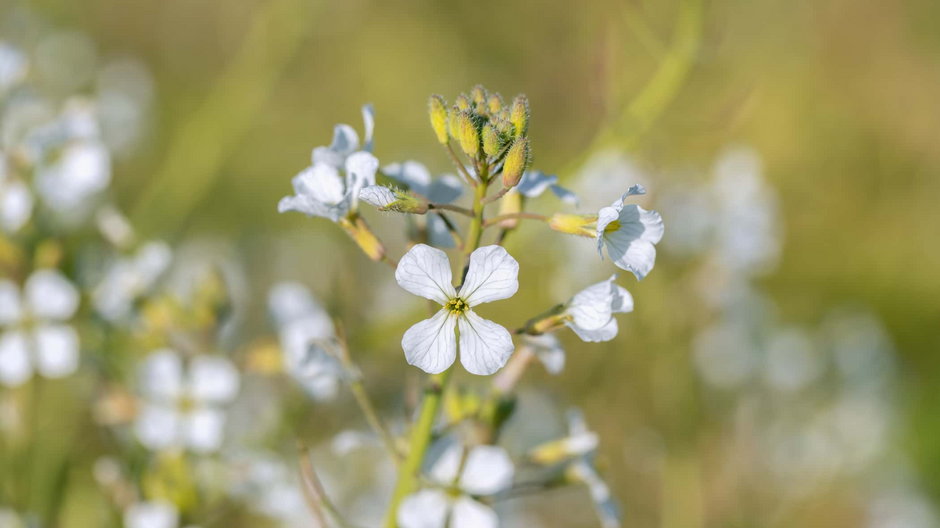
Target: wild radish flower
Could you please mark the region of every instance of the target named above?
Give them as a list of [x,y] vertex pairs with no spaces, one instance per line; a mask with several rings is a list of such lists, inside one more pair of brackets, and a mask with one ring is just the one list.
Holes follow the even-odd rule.
[[429,475],[432,481],[442,486],[455,487],[460,493],[455,497],[440,489],[426,489],[410,495],[402,503],[397,514],[398,523],[404,528],[497,528],[498,518],[492,508],[475,500],[470,496],[491,496],[505,490],[511,485],[514,472],[514,467],[507,453],[501,447],[484,445],[470,448],[462,465],[465,448],[459,444],[452,444],[432,466]]
[[[318,147],[314,149],[311,156],[312,164],[292,179],[295,195],[282,198],[278,205],[278,212],[295,211],[312,216],[328,218],[332,221],[337,222],[351,212],[356,212],[360,190],[367,186],[375,184],[375,174],[379,165],[378,161],[371,153],[374,120],[371,106],[367,105],[363,107],[363,117],[365,124],[365,145],[359,150],[359,139],[354,129],[348,125],[343,124],[335,125],[333,143],[328,147]],[[340,174],[341,170],[345,173],[343,178]]]
[[299,383],[311,397],[318,400],[331,398],[336,395],[339,387],[339,364],[325,352],[324,346],[334,339],[334,325],[328,314],[314,298],[303,284],[291,282],[283,282],[273,286],[269,293],[268,306],[278,330],[279,339],[283,355],[285,371]]
[[164,242],[150,242],[145,244],[133,255],[120,258],[111,264],[100,283],[93,289],[92,298],[95,309],[106,320],[114,322],[129,317],[134,307],[134,303],[152,289],[158,280],[170,265],[172,258],[172,250]]
[[524,336],[525,345],[532,351],[550,374],[556,375],[562,372],[564,368],[566,359],[565,352],[557,338],[552,334],[546,333],[537,335],[528,335]]
[[596,233],[597,249],[602,258],[605,246],[608,255],[617,267],[631,272],[639,279],[645,277],[654,266],[656,253],[654,244],[658,243],[663,236],[664,228],[661,216],[656,211],[648,211],[635,204],[625,205],[624,201],[628,196],[645,194],[645,189],[639,185],[634,185],[610,206],[602,208],[598,213]]
[[599,342],[612,340],[618,334],[618,324],[613,315],[617,313],[630,313],[633,309],[633,300],[631,294],[625,289],[614,283],[617,275],[612,275],[609,279],[590,286],[575,295],[566,305],[564,314],[568,317],[565,324],[575,332],[585,342]]
[[124,513],[124,528],[177,528],[179,525],[179,513],[175,506],[167,501],[148,501],[136,502],[127,507]]
[[46,269],[36,271],[27,279],[22,294],[16,284],[8,280],[0,280],[0,365],[0,385],[17,386],[29,379],[35,370],[44,377],[59,378],[70,375],[77,369],[79,356],[79,337],[74,328],[66,323],[75,313],[79,304],[79,292],[64,275],[55,270]]
[[[407,187],[411,191],[435,204],[450,204],[459,198],[463,191],[462,183],[457,177],[451,174],[445,174],[437,178],[432,178],[430,171],[421,162],[409,161],[387,165],[382,170],[385,175]],[[454,240],[445,223],[439,216],[431,214],[424,217],[429,244],[436,247],[451,248],[455,246]]]
[[412,326],[403,336],[402,343],[407,362],[429,373],[441,373],[453,364],[456,358],[458,340],[454,329],[459,330],[460,360],[469,373],[481,375],[493,374],[504,365],[514,350],[512,339],[508,331],[502,326],[477,315],[471,308],[479,304],[511,297],[518,289],[518,263],[503,247],[492,245],[479,248],[470,255],[468,272],[459,292],[452,286],[452,274],[448,258],[444,252],[423,244],[418,244],[402,257],[396,270],[396,280],[400,286],[411,293],[440,303],[443,307],[436,315]]
[[522,178],[514,189],[527,198],[534,198],[540,196],[547,190],[551,190],[553,194],[562,201],[573,205],[577,205],[578,199],[575,193],[557,184],[558,177],[554,175],[549,175],[537,170],[525,171]]
[[111,161],[110,154],[105,145],[96,139],[87,139],[83,138],[66,144],[56,160],[49,164],[41,164],[36,174],[36,185],[38,193],[46,205],[57,213],[75,214],[81,212],[91,198],[107,188],[111,179]]
[[30,219],[34,204],[34,199],[27,185],[20,181],[13,178],[10,174],[4,154],[0,151],[0,230],[7,233],[14,233],[20,230]]
[[152,354],[144,360],[139,372],[143,401],[135,426],[137,436],[143,445],[152,450],[187,448],[199,453],[208,453],[218,450],[222,443],[225,418],[223,407],[234,399],[239,389],[239,372],[226,358],[214,356],[195,356],[185,367],[183,358],[173,350],[163,349]]

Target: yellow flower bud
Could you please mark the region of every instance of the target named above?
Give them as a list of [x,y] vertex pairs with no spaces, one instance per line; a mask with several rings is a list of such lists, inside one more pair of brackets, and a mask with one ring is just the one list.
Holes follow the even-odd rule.
[[487,101],[487,107],[491,115],[495,116],[499,114],[503,107],[504,102],[500,94],[496,93],[492,93],[489,97]]
[[505,158],[502,173],[502,178],[503,186],[508,188],[517,185],[521,179],[529,161],[529,146],[527,138],[522,137],[515,140],[509,150]]
[[488,95],[486,89],[482,85],[478,84],[479,85],[474,86],[470,93],[470,97],[475,106],[479,109],[485,108]]
[[550,218],[549,225],[551,229],[564,233],[592,238],[596,238],[596,230],[595,226],[597,221],[597,215],[580,215],[574,214],[556,213]]
[[483,149],[487,156],[494,157],[498,154],[502,146],[502,142],[499,134],[491,124],[486,124],[483,128],[482,135],[483,145]]
[[466,155],[472,158],[478,158],[480,151],[480,135],[476,125],[468,112],[461,112],[457,121],[458,133],[458,138],[461,148]]
[[455,100],[455,105],[459,111],[469,111],[471,108],[471,102],[469,98],[464,94],[460,94]]
[[[513,191],[508,193],[501,198],[499,202],[499,216],[522,212],[522,195],[518,192]],[[518,226],[519,218],[512,218],[510,219],[504,220],[499,223],[500,227],[504,229],[513,229]]]
[[438,140],[442,144],[448,143],[448,115],[444,99],[438,95],[432,95],[429,101],[429,115],[432,127]]
[[459,131],[460,111],[456,105],[452,109],[448,116],[448,131],[451,137],[459,142],[460,133]]
[[527,134],[529,118],[529,106],[528,101],[525,95],[521,94],[514,99],[510,113],[510,120],[514,127],[516,136],[523,136]]

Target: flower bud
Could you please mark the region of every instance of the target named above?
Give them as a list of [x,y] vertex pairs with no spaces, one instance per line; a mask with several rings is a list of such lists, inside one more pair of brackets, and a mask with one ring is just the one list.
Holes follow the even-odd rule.
[[382,211],[389,211],[414,214],[425,214],[428,209],[428,202],[406,192],[397,189],[393,189],[380,185],[367,186],[360,190],[359,199],[376,207]]
[[592,238],[596,238],[596,231],[595,227],[597,220],[597,215],[580,215],[574,214],[556,213],[550,218],[549,225],[551,229],[564,233]]
[[432,95],[429,101],[429,115],[432,127],[438,140],[442,144],[448,143],[448,115],[444,99],[438,95]]
[[[522,212],[522,196],[519,192],[513,191],[504,195],[499,202],[499,216],[517,213]],[[518,226],[519,218],[512,218],[500,221],[499,225],[502,229],[513,229]]]
[[455,100],[455,105],[459,111],[469,111],[471,108],[471,102],[469,98],[464,94],[460,94]]
[[494,157],[498,154],[502,146],[502,142],[499,134],[491,124],[484,125],[482,133],[483,149],[487,156]]
[[456,105],[452,109],[448,116],[448,123],[447,121],[449,135],[459,142],[460,132],[459,134],[460,111]]
[[498,115],[502,109],[504,103],[501,95],[497,93],[494,93],[489,95],[487,102],[487,108],[490,114],[494,116]]
[[458,118],[457,124],[458,132],[458,138],[461,148],[466,155],[472,158],[478,158],[480,151],[480,135],[476,125],[468,112],[461,112]]
[[472,88],[470,94],[470,98],[473,103],[478,110],[485,108],[488,95],[486,89],[482,85],[478,84]]
[[529,147],[527,138],[522,137],[515,140],[509,150],[505,158],[502,171],[502,178],[503,186],[508,188],[513,187],[518,184],[529,162]]
[[527,133],[529,117],[529,108],[528,101],[525,95],[521,94],[514,99],[510,113],[510,120],[514,127],[516,137],[525,136]]

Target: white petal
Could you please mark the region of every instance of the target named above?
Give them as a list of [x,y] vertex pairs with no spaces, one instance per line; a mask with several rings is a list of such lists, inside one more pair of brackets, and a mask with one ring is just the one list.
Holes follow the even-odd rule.
[[222,357],[198,356],[191,361],[189,372],[190,378],[190,388],[192,397],[199,401],[207,402],[222,403],[230,401],[236,396],[239,388],[239,372],[230,361]]
[[566,359],[565,352],[557,338],[552,334],[544,334],[535,336],[525,336],[526,343],[550,374],[556,375],[563,371]]
[[0,183],[0,229],[9,233],[14,233],[24,226],[29,219],[32,213],[34,203],[33,198],[26,185],[17,181],[7,183]]
[[407,362],[429,373],[434,374],[442,372],[452,365],[456,356],[455,318],[446,311],[442,309],[431,318],[417,323],[406,331],[402,339],[402,346]]
[[613,282],[615,275],[607,280],[592,285],[580,291],[569,302],[566,311],[573,319],[574,324],[583,329],[590,330],[601,328],[611,320],[614,297],[614,287]]
[[450,524],[450,528],[498,528],[499,524],[498,517],[493,509],[470,498],[466,497],[460,497],[454,502],[452,517]]
[[167,402],[174,402],[183,392],[183,365],[180,357],[175,351],[168,349],[161,349],[148,356],[141,364],[139,371],[141,391],[147,398]]
[[566,188],[559,185],[553,185],[549,187],[553,193],[563,202],[573,205],[577,206],[579,202],[576,194],[572,191]]
[[268,299],[268,307],[277,325],[281,326],[297,320],[310,318],[315,319],[321,323],[325,323],[324,328],[332,329],[332,324],[327,313],[310,292],[305,285],[295,282],[280,282],[273,286],[269,292]]
[[655,263],[656,250],[654,244],[659,242],[663,236],[664,228],[662,219],[656,211],[648,211],[636,205],[628,205],[619,214],[620,227],[614,231],[604,232],[602,237],[606,245],[608,255],[617,266],[633,273],[640,280],[651,271]]
[[435,247],[442,248],[451,248],[455,247],[455,242],[451,233],[444,221],[438,215],[430,214],[425,217],[426,221],[426,226],[429,244]]
[[179,515],[176,509],[171,503],[162,501],[152,501],[134,503],[125,510],[124,515],[124,528],[177,528]]
[[73,327],[65,325],[41,325],[36,328],[33,335],[36,341],[36,367],[40,374],[48,378],[61,378],[72,374],[77,370],[79,357],[79,336]]
[[378,159],[369,152],[359,151],[351,155],[347,158],[345,166],[346,170],[346,183],[347,191],[351,194],[354,205],[358,199],[361,188],[376,184],[375,175],[378,169],[379,165]]
[[374,121],[374,109],[372,104],[366,104],[361,108],[364,125],[364,141],[363,150],[371,152],[373,147],[373,139],[375,122]]
[[432,464],[429,471],[429,476],[432,481],[442,486],[451,486],[455,484],[459,473],[465,449],[462,444],[450,438],[445,438],[441,441],[448,442],[444,450]]
[[458,296],[464,299],[470,306],[511,297],[518,289],[518,278],[519,264],[502,246],[491,245],[478,248],[470,255],[469,264],[469,269]]
[[185,419],[184,433],[187,445],[197,452],[206,453],[218,450],[222,444],[225,421],[225,414],[217,409],[199,408],[190,413]]
[[306,196],[325,205],[335,205],[343,202],[347,191],[337,169],[331,165],[323,164],[315,164],[301,171],[292,181],[297,196]]
[[135,433],[139,441],[147,448],[153,450],[160,450],[173,447],[178,445],[180,438],[181,417],[176,409],[162,405],[144,404],[141,408],[135,422]]
[[28,343],[25,335],[18,331],[8,331],[0,335],[0,384],[7,386],[18,386],[30,378],[32,374],[32,367],[29,355]]
[[397,521],[401,528],[443,528],[446,520],[450,504],[449,498],[443,491],[427,489],[410,495],[403,500],[397,513]]
[[0,279],[0,325],[11,325],[19,321],[22,316],[22,306],[19,289],[16,284],[9,280],[4,279]]
[[634,308],[634,304],[632,296],[629,291],[619,285],[613,284],[613,296],[611,304],[611,309],[613,313],[627,313],[632,312]]
[[35,316],[46,319],[59,320],[66,320],[74,314],[78,306],[79,300],[79,294],[77,290],[67,278],[59,272],[54,270],[45,269],[34,272],[27,280],[24,289],[26,302],[29,309]]
[[460,351],[460,360],[465,369],[472,374],[483,375],[493,374],[505,365],[514,350],[512,339],[510,333],[502,326],[477,315],[471,310],[467,310],[458,320]]
[[415,161],[409,160],[404,162],[390,164],[383,168],[383,172],[389,177],[407,186],[409,190],[426,197],[430,199],[428,195],[432,180],[431,175],[427,168],[422,163]]
[[437,302],[443,305],[451,298],[455,296],[455,291],[452,284],[452,273],[447,255],[441,250],[422,244],[417,244],[408,251],[399,262],[395,275],[398,284],[407,291],[414,294]]
[[380,185],[369,185],[361,189],[359,193],[359,199],[376,207],[382,208],[387,207],[398,200],[395,195],[388,187]]
[[611,318],[607,324],[598,329],[587,330],[568,322],[567,326],[575,332],[582,341],[589,342],[604,342],[609,341],[615,338],[619,330],[618,324],[615,318]]
[[481,445],[471,449],[467,457],[460,480],[459,487],[468,494],[475,495],[493,495],[507,488],[511,485],[514,473],[514,466],[507,452],[502,447],[487,445]]
[[433,181],[427,190],[426,197],[432,202],[442,204],[447,204],[456,200],[463,192],[463,184],[460,179],[451,174],[444,174]]
[[516,190],[527,198],[534,198],[539,196],[552,185],[556,184],[558,179],[556,175],[550,175],[538,170],[526,171],[516,187]]
[[359,140],[358,135],[354,129],[350,126],[345,124],[339,124],[334,126],[334,133],[331,145],[328,147],[318,147],[313,150],[312,159],[313,164],[323,163],[328,164],[337,168],[341,167],[346,157],[359,148]]

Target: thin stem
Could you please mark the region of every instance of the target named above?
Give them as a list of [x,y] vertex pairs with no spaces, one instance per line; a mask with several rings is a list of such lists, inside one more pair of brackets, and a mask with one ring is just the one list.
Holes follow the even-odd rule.
[[497,224],[505,220],[518,219],[527,219],[538,220],[544,222],[548,221],[550,217],[534,213],[522,212],[518,212],[516,213],[509,213],[490,218],[483,223],[484,228]]
[[397,269],[398,261],[395,259],[387,255],[383,255],[381,261],[391,267],[392,271]]
[[452,237],[453,237],[458,248],[462,250],[464,246],[464,242],[462,237],[461,237],[457,228],[453,223],[448,216],[441,211],[433,210],[428,210],[431,212],[436,213],[441,219],[444,223]]
[[514,187],[503,187],[500,191],[493,195],[483,199],[483,204],[487,204],[498,200],[507,194]]
[[465,254],[468,255],[479,246],[484,223],[483,216],[484,204],[481,202],[486,195],[487,187],[487,183],[481,183],[475,190],[473,209],[473,213],[474,217],[471,221],[468,231],[467,238],[467,243],[465,247]]
[[452,161],[460,174],[462,175],[469,185],[476,187],[478,184],[476,180],[467,172],[466,168],[460,161],[453,149],[451,145],[450,140],[446,145],[446,149]]
[[455,212],[469,217],[473,217],[474,213],[469,209],[462,207],[454,205],[448,204],[444,204],[428,203],[429,211],[441,210],[445,210]]
[[384,523],[385,528],[397,528],[397,512],[402,501],[415,488],[425,453],[430,443],[434,423],[442,398],[443,391],[454,369],[448,369],[442,373],[431,376],[428,385],[425,389],[420,414],[411,432],[410,439],[410,449],[406,458],[399,470],[398,478]]
[[316,473],[309,455],[309,451],[302,443],[298,442],[298,446],[301,456],[300,466],[301,474],[304,484],[304,495],[321,526],[327,527],[331,525],[326,518],[326,512],[343,528],[355,528],[346,522],[339,511],[329,499]]

